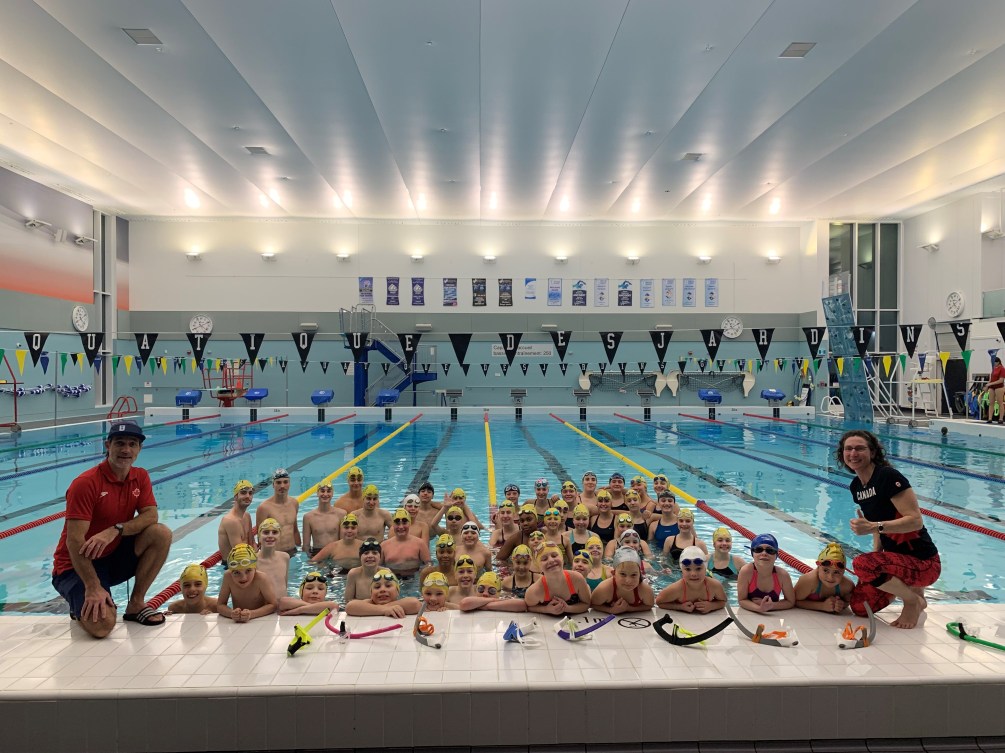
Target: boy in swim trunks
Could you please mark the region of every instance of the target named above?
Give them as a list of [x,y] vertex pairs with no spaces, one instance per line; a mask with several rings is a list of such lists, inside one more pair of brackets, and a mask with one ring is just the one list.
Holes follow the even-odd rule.
[[346,513],[340,509],[332,507],[333,487],[329,482],[321,482],[317,488],[318,509],[308,511],[303,518],[303,548],[313,557],[327,544],[338,539],[340,531],[340,524]]
[[218,547],[221,557],[221,561],[225,566],[227,562],[227,554],[237,545],[243,543],[254,546],[254,537],[252,531],[252,521],[248,510],[253,501],[254,489],[252,482],[245,480],[239,480],[233,488],[233,507],[221,517],[218,533]]
[[363,507],[355,511],[358,522],[358,536],[362,539],[373,537],[383,541],[386,531],[392,527],[391,513],[379,508],[379,492],[376,486],[369,483],[363,490]]
[[333,613],[337,614],[339,610],[339,605],[337,601],[327,599],[328,578],[319,572],[313,571],[306,574],[299,588],[299,598],[284,596],[279,599],[279,610],[280,616],[304,615],[318,615],[325,609],[329,609]]
[[[277,598],[270,578],[257,570],[257,555],[248,544],[240,544],[228,554],[228,568],[224,574],[217,602],[217,612],[223,617],[242,623],[273,613],[276,608]],[[227,603],[233,599],[233,608]]]
[[458,556],[454,568],[456,584],[449,589],[447,600],[458,607],[462,599],[466,597],[475,595],[475,586],[477,574],[476,567],[474,560],[467,556]]
[[277,599],[287,595],[290,556],[285,552],[276,550],[277,543],[281,540],[282,527],[279,522],[272,518],[267,518],[260,523],[258,532],[261,546],[259,551],[257,567],[260,574],[268,576],[272,581],[273,589]]
[[345,598],[346,602],[356,599],[369,599],[372,580],[380,566],[382,553],[381,544],[375,539],[371,538],[364,541],[359,549],[360,566],[350,569],[346,578]]
[[256,523],[260,529],[263,520],[270,518],[277,520],[281,526],[283,532],[276,548],[290,556],[296,553],[302,544],[298,523],[298,501],[289,495],[291,482],[289,473],[286,469],[280,468],[273,473],[273,495],[261,503],[256,511]]
[[205,596],[208,579],[206,568],[200,564],[191,564],[184,569],[179,580],[181,599],[171,603],[168,607],[168,612],[172,614],[197,614],[206,615],[216,612],[217,599]]
[[356,466],[352,466],[347,473],[347,481],[348,491],[339,497],[334,507],[342,510],[346,513],[353,512],[363,507],[363,493],[364,475],[362,469]]
[[400,619],[407,615],[417,614],[421,606],[420,600],[412,597],[400,598],[400,585],[397,578],[389,569],[381,568],[375,574],[371,580],[371,593],[368,599],[358,599],[348,602],[345,608],[347,614],[351,616],[382,616]]
[[429,552],[427,543],[421,539],[409,533],[411,522],[408,512],[403,508],[395,511],[392,518],[393,537],[381,542],[384,564],[400,578],[408,577],[414,574],[423,566],[429,563]]

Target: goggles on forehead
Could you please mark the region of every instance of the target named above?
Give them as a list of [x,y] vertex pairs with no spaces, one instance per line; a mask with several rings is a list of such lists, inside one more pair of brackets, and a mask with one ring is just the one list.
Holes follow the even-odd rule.
[[455,570],[465,566],[474,567],[475,563],[473,559],[466,556],[461,556],[455,563]]
[[352,528],[358,527],[358,522],[354,521],[345,521],[345,520],[341,523],[342,527],[354,527]]
[[478,532],[478,526],[475,522],[468,521],[462,525],[461,531],[473,531]]
[[653,477],[653,481],[656,482],[656,481],[660,481],[664,483],[668,483],[668,478],[664,475],[660,474]]
[[410,516],[400,515],[392,518],[392,522],[397,523],[402,522],[406,523],[410,523]]
[[398,585],[398,578],[393,573],[386,571],[378,571],[372,578],[372,583],[378,583],[381,581]]
[[318,572],[311,572],[306,575],[303,580],[303,584],[314,582],[319,582],[327,585],[328,581],[327,577],[322,574]]
[[257,562],[257,559],[247,557],[243,557],[239,559],[230,559],[228,562],[228,568],[232,570],[239,568],[243,568],[256,566]]

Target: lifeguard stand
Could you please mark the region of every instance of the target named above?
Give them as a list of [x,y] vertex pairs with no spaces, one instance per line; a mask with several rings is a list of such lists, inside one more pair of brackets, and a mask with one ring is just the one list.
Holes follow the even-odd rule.
[[211,396],[219,401],[220,407],[233,407],[235,400],[245,395],[253,386],[254,372],[252,363],[244,359],[222,360],[218,369],[211,369],[203,362],[202,369],[204,388],[209,391]]

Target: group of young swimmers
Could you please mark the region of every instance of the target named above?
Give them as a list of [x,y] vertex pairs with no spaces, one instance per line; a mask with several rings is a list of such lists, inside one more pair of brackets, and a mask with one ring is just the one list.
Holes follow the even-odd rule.
[[[248,509],[253,502],[254,486],[244,479],[234,486],[234,505],[221,521],[219,537],[225,570],[217,598],[206,596],[207,570],[200,564],[187,565],[180,577],[181,599],[168,605],[170,613],[214,613],[241,623],[270,614],[315,615],[341,607],[327,592],[334,570],[345,574],[344,610],[350,615],[400,617],[424,610],[535,612],[561,616],[593,610],[614,614],[650,610],[654,607],[705,614],[725,607],[724,580],[735,580],[739,606],[759,613],[799,607],[838,614],[846,609],[854,584],[845,576],[846,556],[840,544],[830,542],[817,558],[816,568],[801,576],[794,585],[788,573],[777,564],[779,544],[770,533],[755,536],[750,547],[752,562],[732,553],[732,537],[727,527],[714,530],[711,550],[695,533],[693,511],[680,508],[664,474],[654,477],[652,497],[642,476],[634,477],[626,488],[623,474],[613,473],[606,487],[598,488],[596,473],[584,474],[581,489],[572,481],[563,482],[560,494],[551,494],[548,479],[536,479],[534,498],[522,500],[517,484],[505,485],[505,500],[490,512],[488,546],[480,540],[484,525],[469,507],[466,494],[460,487],[436,503],[432,484],[426,482],[393,513],[380,508],[378,488],[364,484],[363,471],[355,466],[348,472],[348,491],[333,502],[334,489],[324,482],[317,487],[318,507],[302,515],[303,536],[300,532],[298,503],[289,497],[290,475],[282,468],[273,473],[273,494],[257,509],[257,544]],[[295,597],[288,594],[289,561],[302,548],[317,567],[302,578]],[[653,556],[654,549],[679,568],[681,577],[656,594],[650,583],[655,572],[668,572]],[[401,582],[418,573],[420,599],[401,595]]]

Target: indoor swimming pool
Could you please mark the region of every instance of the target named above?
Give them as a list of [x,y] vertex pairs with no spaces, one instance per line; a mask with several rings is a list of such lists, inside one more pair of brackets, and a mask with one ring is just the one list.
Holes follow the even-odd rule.
[[[222,424],[204,421],[167,425],[147,421],[147,438],[138,465],[150,471],[162,521],[175,532],[169,559],[149,593],[153,595],[171,583],[186,564],[203,560],[216,550],[217,518],[230,507],[233,482],[246,477],[256,485],[256,503],[271,495],[269,480],[276,467],[290,470],[293,494],[300,494],[371,449],[358,463],[380,491],[382,508],[393,509],[426,478],[435,485],[437,499],[457,486],[465,489],[473,509],[485,521],[491,497],[502,500],[505,483],[518,483],[525,499],[533,496],[534,479],[545,476],[556,494],[566,478],[579,482],[585,471],[595,471],[602,485],[615,470],[629,478],[645,471],[665,474],[674,486],[755,533],[774,532],[783,550],[810,564],[827,541],[838,540],[852,556],[872,546],[870,538],[854,536],[847,525],[854,512],[847,487],[851,475],[837,464],[833,452],[843,427],[819,419],[792,421],[745,417],[718,422],[682,417],[645,423],[611,412],[581,424],[569,409],[555,414],[593,438],[593,442],[551,415],[528,415],[516,422],[511,411],[488,412],[489,456],[483,416],[425,416],[398,411],[393,422],[349,419],[325,425],[280,423]],[[911,480],[923,509],[943,516],[924,519],[941,553],[944,570],[928,596],[934,601],[1005,602],[1005,549],[1000,540],[1005,492],[1005,455],[990,438],[950,436],[904,427],[876,425],[892,463]],[[0,443],[0,531],[8,531],[64,510],[64,492],[74,477],[100,460],[102,423],[23,432]],[[0,603],[7,614],[62,614],[66,607],[50,585],[51,562],[62,523],[61,519],[4,537],[0,553]],[[707,543],[720,521],[698,510],[695,529]],[[299,553],[291,566],[290,583],[298,583],[307,558]],[[734,552],[745,556],[748,541],[734,531]],[[334,481],[336,496],[346,490],[344,470]],[[222,569],[211,572],[209,592],[217,590]],[[304,511],[314,508],[313,494],[302,502]],[[660,586],[672,578],[668,571],[657,574]],[[496,488],[488,487],[492,468]]]

